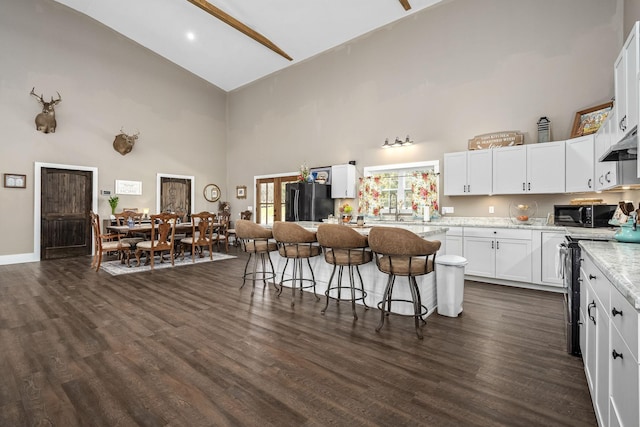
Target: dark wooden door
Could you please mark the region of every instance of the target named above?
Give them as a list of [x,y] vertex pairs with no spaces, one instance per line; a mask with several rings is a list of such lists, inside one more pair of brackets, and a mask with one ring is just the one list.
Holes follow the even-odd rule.
[[91,171],[85,171],[49,168],[42,168],[41,176],[41,260],[80,256],[91,254],[92,250],[92,238],[89,214],[92,204],[92,180],[93,176]]
[[191,187],[192,183],[190,179],[175,178],[165,177],[161,177],[161,197],[160,212],[169,212],[189,214],[191,213]]

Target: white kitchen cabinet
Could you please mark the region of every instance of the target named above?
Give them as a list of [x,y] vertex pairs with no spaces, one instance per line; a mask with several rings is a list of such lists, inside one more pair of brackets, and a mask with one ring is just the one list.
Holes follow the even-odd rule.
[[588,258],[581,266],[581,292],[587,291],[586,324],[580,326],[586,327],[586,349],[583,349],[583,355],[585,372],[590,390],[595,412],[600,425],[607,426],[609,407],[608,399],[609,395],[608,347],[608,326],[607,305],[601,301],[596,290],[597,282],[607,280]]
[[566,155],[565,182],[565,192],[589,192],[595,190],[594,173],[595,173],[594,150],[594,135],[589,135],[567,140],[565,145]]
[[638,330],[640,322],[640,317],[637,310],[627,301],[617,289],[611,288],[611,306],[609,312],[611,319],[610,323],[611,343],[607,353],[610,366],[611,379],[610,377],[611,393],[609,410],[611,425],[632,426],[640,425],[640,395],[638,353]]
[[476,150],[463,152],[447,153],[444,154],[444,195],[487,195],[492,193],[492,154],[490,149],[485,150]]
[[618,162],[600,162],[598,161],[608,150],[612,144],[613,127],[616,123],[614,110],[612,111],[596,133],[594,137],[595,167],[595,191],[605,190],[617,185],[618,179]]
[[331,198],[356,198],[356,169],[355,165],[347,164],[335,165],[331,167]]
[[445,253],[449,255],[454,255],[463,256],[463,227],[450,227],[446,234],[445,249]]
[[583,258],[581,269],[581,345],[586,375],[599,426],[640,426],[640,367],[638,363],[640,314],[613,285],[587,254]]
[[638,124],[638,83],[637,76],[640,69],[638,49],[639,49],[639,23],[636,22],[626,40],[621,51],[614,64],[614,73],[615,99],[614,108],[616,113],[617,121],[614,131],[614,143],[621,139]]
[[465,275],[487,277],[520,282],[531,282],[532,278],[531,243],[531,231],[520,229],[500,229],[473,227],[464,227],[463,252],[468,262],[465,268]]
[[565,141],[555,141],[555,142],[496,148],[492,150],[493,156],[493,194],[520,194],[565,193]]
[[[557,287],[563,287],[563,279],[557,275],[558,255],[558,246],[565,241],[565,232],[551,232],[543,231],[538,233],[536,232],[533,233],[534,239],[539,235],[540,241],[540,283],[541,284]],[[539,265],[534,262],[534,266]]]

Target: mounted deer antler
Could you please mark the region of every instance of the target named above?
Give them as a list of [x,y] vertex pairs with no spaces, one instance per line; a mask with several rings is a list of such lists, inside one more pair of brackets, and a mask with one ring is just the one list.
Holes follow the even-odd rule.
[[61,97],[58,91],[58,100],[54,100],[52,96],[50,102],[45,102],[42,95],[38,95],[34,92],[35,88],[34,86],[30,94],[34,96],[42,106],[42,112],[37,115],[35,119],[36,129],[45,133],[55,133],[57,123],[55,119],[55,112],[54,107],[62,101]]
[[113,144],[114,149],[122,155],[125,155],[132,151],[136,141],[138,139],[140,132],[136,130],[136,133],[132,135],[127,135],[124,131],[122,127],[119,133],[115,138]]

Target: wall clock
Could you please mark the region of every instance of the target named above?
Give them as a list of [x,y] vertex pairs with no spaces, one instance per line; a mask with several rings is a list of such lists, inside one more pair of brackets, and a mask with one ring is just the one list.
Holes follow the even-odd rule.
[[210,202],[215,202],[219,200],[220,199],[220,195],[221,193],[219,187],[215,184],[209,184],[205,186],[203,193],[206,200]]

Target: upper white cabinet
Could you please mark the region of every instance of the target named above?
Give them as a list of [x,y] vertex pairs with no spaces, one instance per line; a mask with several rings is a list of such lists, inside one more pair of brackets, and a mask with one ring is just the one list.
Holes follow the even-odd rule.
[[639,38],[639,23],[636,22],[614,64],[615,98],[614,108],[617,121],[614,131],[614,143],[618,141],[638,124],[638,72],[640,68],[638,50],[639,46],[638,42]]
[[347,164],[335,165],[331,167],[331,198],[356,198],[356,169],[355,165]]
[[491,150],[474,150],[464,152],[448,153],[444,154],[444,195],[487,195],[492,193],[492,154]]
[[595,191],[594,172],[594,134],[581,137],[575,138],[566,141],[566,164],[565,175],[566,183],[565,188],[566,192],[572,192]]
[[594,137],[595,167],[595,191],[605,190],[617,185],[618,177],[617,171],[618,169],[618,162],[598,162],[598,159],[609,149],[612,144],[612,135],[616,133],[613,128],[616,124],[615,113],[613,110],[596,133]]
[[565,140],[553,142],[496,148],[492,150],[493,156],[493,194],[518,194],[527,193],[531,194],[548,193],[561,193],[565,191]]

